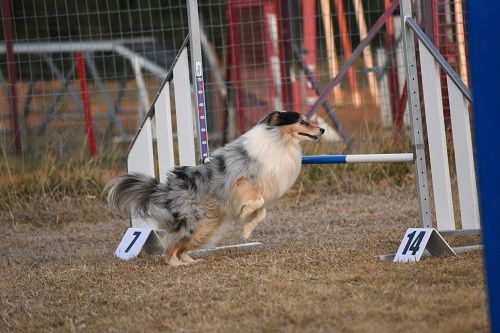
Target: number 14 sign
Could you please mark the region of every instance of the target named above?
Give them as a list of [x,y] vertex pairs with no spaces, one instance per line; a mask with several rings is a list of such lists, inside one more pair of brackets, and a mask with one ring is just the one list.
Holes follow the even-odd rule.
[[445,254],[452,255],[456,255],[453,250],[442,237],[436,229],[432,228],[408,228],[405,234],[393,261],[398,262],[419,261],[426,248],[432,256],[436,256]]

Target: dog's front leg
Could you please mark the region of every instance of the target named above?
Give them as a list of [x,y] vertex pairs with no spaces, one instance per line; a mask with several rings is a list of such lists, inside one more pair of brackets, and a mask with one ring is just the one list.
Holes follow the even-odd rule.
[[250,200],[243,205],[240,211],[239,219],[246,219],[257,212],[262,208],[264,204],[264,200],[262,196],[255,200]]
[[232,191],[232,198],[234,201],[234,207],[236,215],[239,219],[243,220],[247,218],[253,214],[259,209],[263,207],[265,202],[263,196],[256,185],[252,183],[245,177],[240,177],[236,182]]
[[243,235],[244,239],[248,239],[251,235],[254,229],[256,228],[259,223],[263,221],[266,215],[266,209],[267,208],[263,207],[255,211],[255,212],[252,216],[250,221],[246,223],[243,227]]

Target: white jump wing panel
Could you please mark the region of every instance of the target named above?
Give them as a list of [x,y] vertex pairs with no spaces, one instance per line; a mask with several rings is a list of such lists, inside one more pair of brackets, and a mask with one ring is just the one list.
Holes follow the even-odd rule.
[[187,54],[187,50],[186,48],[182,51],[173,71],[173,76],[175,100],[176,116],[178,138],[179,160],[179,165],[188,165],[193,166],[196,164],[195,155],[194,130],[193,112],[190,87],[188,59]]
[[165,181],[168,171],[173,168],[175,164],[174,157],[173,135],[171,113],[169,88],[170,86],[169,82],[166,82],[161,91],[155,103],[155,118],[157,141],[158,162],[159,170],[159,176],[160,182]]
[[450,112],[455,153],[455,160],[459,195],[462,229],[476,229],[480,228],[480,221],[477,192],[477,188],[472,147],[472,142],[470,126],[469,113],[466,100],[463,95],[452,80],[447,75],[447,80],[450,108]]
[[[147,117],[134,143],[129,152],[127,162],[129,173],[136,172],[142,173],[150,176],[155,177],[154,161],[152,136],[151,119]],[[143,227],[156,228],[153,222],[145,220],[140,218],[132,217],[132,227]]]
[[431,54],[419,39],[419,47],[424,98],[427,132],[429,144],[429,151],[431,166],[433,188],[437,223],[438,230],[455,230],[454,214],[453,210],[447,148],[443,113],[439,66]]

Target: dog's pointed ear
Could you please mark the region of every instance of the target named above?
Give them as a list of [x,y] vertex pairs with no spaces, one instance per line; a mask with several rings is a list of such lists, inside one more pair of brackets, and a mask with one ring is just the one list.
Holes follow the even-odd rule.
[[270,126],[272,126],[273,123],[276,122],[277,118],[279,118],[280,111],[273,111],[260,120],[258,124],[264,124]]
[[265,124],[272,127],[290,125],[299,122],[301,118],[301,114],[296,112],[278,111],[274,111],[269,114],[263,119],[258,124]]

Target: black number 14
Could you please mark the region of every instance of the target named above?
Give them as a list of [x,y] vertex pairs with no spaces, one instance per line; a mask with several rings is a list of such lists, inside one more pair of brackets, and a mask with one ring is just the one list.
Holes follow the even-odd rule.
[[[415,255],[418,251],[420,247],[420,245],[423,239],[426,232],[424,231],[420,231],[416,238],[415,236],[415,235],[417,231],[414,231],[410,233],[406,236],[409,238],[404,249],[402,253],[402,255],[406,255],[407,251],[412,251],[412,255]],[[413,241],[414,236],[415,238]]]
[[134,238],[128,247],[126,248],[125,253],[126,253],[130,250],[141,234],[141,232],[140,231],[136,231],[132,234],[135,236]]

